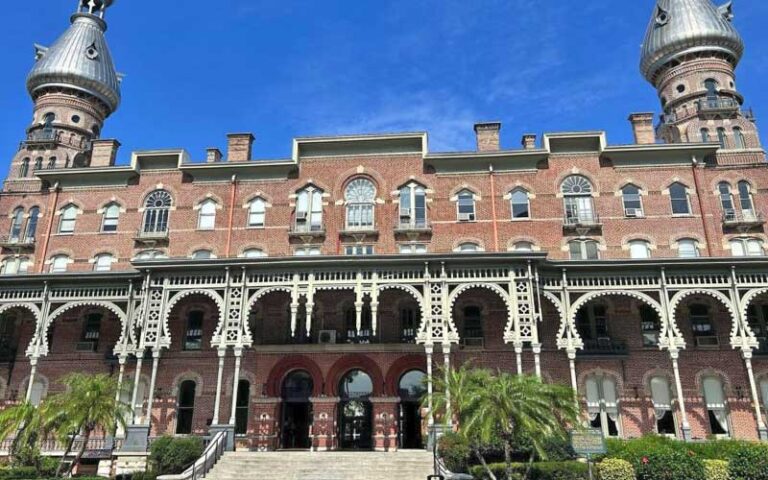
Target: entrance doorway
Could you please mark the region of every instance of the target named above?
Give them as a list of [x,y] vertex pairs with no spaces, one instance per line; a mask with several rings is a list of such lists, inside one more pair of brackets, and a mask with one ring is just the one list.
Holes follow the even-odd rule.
[[373,392],[373,384],[369,375],[360,370],[352,370],[343,377],[339,385],[340,399],[340,445],[341,449],[364,450],[372,449],[372,405],[369,399]]
[[398,392],[400,399],[399,432],[399,447],[402,449],[424,449],[422,427],[421,402],[426,390],[424,380],[426,376],[425,373],[419,370],[412,370],[407,372],[401,377],[398,388]]
[[300,370],[290,373],[283,381],[282,390],[281,449],[307,449],[311,448],[310,428],[312,423],[312,405],[310,400],[314,387],[313,380],[308,372]]

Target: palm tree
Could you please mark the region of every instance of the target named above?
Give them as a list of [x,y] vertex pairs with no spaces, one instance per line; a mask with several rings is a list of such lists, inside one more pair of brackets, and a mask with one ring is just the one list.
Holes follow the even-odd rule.
[[[462,428],[468,437],[477,439],[481,442],[487,444],[500,440],[503,444],[508,479],[512,477],[512,454],[515,443],[519,441],[528,443],[531,448],[528,465],[523,480],[527,480],[534,457],[546,458],[545,441],[554,438],[567,438],[567,427],[577,424],[578,416],[578,407],[573,400],[573,392],[570,387],[546,384],[536,377],[501,372],[492,377],[492,381],[475,390],[469,399]],[[495,478],[489,470],[490,478]]]
[[[471,368],[470,364],[466,363],[456,369],[449,369],[446,375],[446,369],[440,368],[431,378],[433,389],[432,401],[433,405],[433,414],[443,419],[446,424],[454,418],[459,426],[463,419],[463,415],[476,393],[477,389],[489,382],[492,377],[491,372],[487,370]],[[422,402],[424,407],[428,406],[429,399],[425,396]],[[450,409],[452,419],[447,417],[447,413]]]
[[[51,410],[46,401],[38,407],[26,401],[7,408],[0,412],[0,439],[14,438],[9,450],[9,456],[12,458],[16,456],[24,449],[36,451],[40,442],[48,438],[56,427],[56,420],[51,417]],[[34,466],[39,470],[39,462],[37,457]]]
[[113,434],[117,425],[125,426],[125,419],[130,411],[129,406],[117,398],[118,385],[116,380],[106,374],[88,375],[80,373],[71,373],[63,378],[60,382],[67,387],[67,392],[51,399],[51,404],[55,406],[59,420],[58,431],[60,438],[68,437],[69,441],[63,461],[72,449],[76,435],[82,435],[82,442],[76,455],[67,472],[70,473],[80,462],[92,434],[98,430],[107,433]]

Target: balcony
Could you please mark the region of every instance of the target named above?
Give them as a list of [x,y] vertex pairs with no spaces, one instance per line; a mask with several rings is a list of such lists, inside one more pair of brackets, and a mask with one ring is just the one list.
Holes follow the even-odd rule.
[[424,234],[432,234],[432,226],[424,219],[414,219],[407,217],[401,217],[394,229],[395,234],[403,234],[408,235],[413,234],[417,235]]
[[151,229],[141,229],[137,231],[134,237],[134,241],[145,243],[155,243],[169,240],[169,230],[166,228],[153,228]]
[[579,356],[586,357],[596,356],[601,357],[611,356],[616,357],[621,357],[628,356],[628,348],[625,342],[614,340],[608,337],[601,337],[594,340],[584,340],[584,349],[579,352]]
[[724,227],[756,227],[763,226],[766,222],[765,216],[761,212],[757,212],[753,210],[724,210],[722,220]]
[[325,227],[321,224],[312,224],[305,222],[300,222],[296,221],[289,233],[289,237],[298,238],[322,238],[326,236],[326,232]]
[[739,111],[741,106],[740,106],[739,102],[731,98],[709,98],[698,102],[698,113],[705,113],[718,114],[729,113],[735,113]]
[[0,238],[0,247],[4,248],[15,249],[26,249],[33,248],[35,244],[35,238],[19,235],[2,235]]
[[594,229],[601,228],[602,224],[598,215],[594,211],[586,211],[572,212],[568,212],[565,217],[563,225],[564,229],[572,230],[583,229],[589,230]]

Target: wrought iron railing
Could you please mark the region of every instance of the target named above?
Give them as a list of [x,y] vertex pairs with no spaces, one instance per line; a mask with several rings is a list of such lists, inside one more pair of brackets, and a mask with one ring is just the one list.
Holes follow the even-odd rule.
[[7,246],[31,246],[35,244],[35,238],[24,235],[0,235],[0,245]]
[[766,222],[765,217],[763,213],[752,210],[729,209],[723,212],[723,223],[728,224],[761,224]]
[[603,355],[607,356],[614,355],[622,356],[628,354],[628,348],[626,342],[613,340],[609,338],[601,338],[594,340],[584,340],[584,348],[580,353],[584,355]]
[[600,219],[598,214],[592,211],[584,210],[585,211],[571,212],[567,213],[564,219],[564,226],[568,227],[587,226],[597,226],[601,224]]
[[[158,477],[158,480],[195,480],[203,478],[210,472],[224,453],[226,448],[227,436],[227,432],[219,432],[213,437],[200,458],[184,472],[178,475],[167,475]],[[248,476],[252,476],[253,472],[248,472]]]
[[414,219],[402,218],[395,224],[395,230],[400,231],[428,231],[432,228],[429,222],[425,219]]
[[740,108],[740,104],[735,100],[731,98],[709,98],[699,102],[698,105],[699,112],[701,112],[731,110],[737,110]]

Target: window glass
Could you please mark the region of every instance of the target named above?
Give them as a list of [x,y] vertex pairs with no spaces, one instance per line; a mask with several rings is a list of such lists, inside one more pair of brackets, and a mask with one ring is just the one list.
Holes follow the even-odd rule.
[[706,404],[710,427],[710,430],[713,435],[728,435],[729,431],[729,426],[725,395],[722,383],[720,379],[716,377],[705,377],[702,383],[703,391]]
[[625,216],[632,217],[638,217],[643,215],[643,209],[641,197],[639,188],[633,185],[627,185],[622,190],[622,199],[625,212]]
[[258,249],[246,249],[241,256],[244,258],[253,258],[266,257],[266,253],[262,250]]
[[678,241],[678,254],[680,258],[695,258],[699,256],[699,252],[696,240],[690,239],[682,239]]
[[570,260],[595,260],[599,259],[598,246],[596,241],[571,241],[569,244]]
[[426,194],[425,190],[421,185],[415,184],[411,184],[400,189],[399,204],[400,225],[418,228],[423,228],[427,226],[426,215]]
[[739,197],[739,201],[743,216],[747,219],[751,220],[755,219],[754,208],[751,192],[751,187],[749,183],[745,181],[740,181],[737,186],[738,186]]
[[62,255],[58,255],[52,258],[50,270],[51,273],[61,273],[66,272],[68,267],[69,261],[69,257]]
[[73,205],[69,205],[63,208],[61,213],[61,217],[59,225],[59,233],[73,233],[75,229],[75,225],[77,213],[77,208]]
[[711,138],[709,130],[705,128],[704,128],[699,132],[701,132],[701,136],[702,140],[703,143],[707,143],[711,142]]
[[666,377],[659,376],[655,376],[651,378],[650,384],[656,419],[657,429],[657,433],[664,435],[675,435],[676,431],[673,411],[672,410],[672,396],[669,382]]
[[193,310],[188,313],[184,349],[187,350],[200,350],[202,347],[203,326],[204,312],[199,310]]
[[376,193],[376,189],[372,182],[363,178],[358,178],[349,183],[345,191],[345,198],[347,205],[347,213],[346,220],[348,229],[371,229],[374,225],[374,202]]
[[28,240],[34,240],[36,236],[36,232],[39,220],[40,213],[40,209],[37,207],[32,207],[29,212],[29,217],[27,223],[25,238]]
[[260,227],[265,225],[265,218],[266,204],[264,200],[260,198],[256,198],[250,202],[249,211],[249,216],[248,225],[251,227]]
[[399,252],[402,254],[423,254],[427,253],[427,246],[422,244],[404,244],[399,246]]
[[672,213],[676,215],[688,215],[691,213],[689,199],[686,187],[679,183],[674,183],[669,188]]
[[200,207],[199,216],[198,229],[203,230],[212,230],[215,228],[215,224],[217,204],[212,200],[207,200],[202,203]]
[[474,221],[476,217],[475,214],[475,205],[474,194],[467,190],[463,190],[458,195],[457,207],[458,219],[460,221]]
[[235,434],[240,435],[244,435],[247,433],[249,412],[250,388],[250,383],[246,380],[240,380],[238,384],[236,404]]
[[650,247],[647,241],[636,240],[638,241],[630,241],[630,255],[632,259],[646,259],[650,258]]
[[589,375],[586,380],[586,386],[587,408],[589,416],[590,427],[602,430],[604,437],[615,437],[619,436],[619,413],[618,398],[615,379],[602,375]]
[[481,250],[478,244],[474,243],[463,243],[458,247],[457,251],[464,253],[478,252],[481,251]]
[[209,259],[214,258],[212,251],[208,250],[197,250],[192,254],[192,258],[197,260],[204,259]]
[[730,185],[726,182],[722,182],[718,184],[718,189],[720,200],[721,206],[725,215],[726,219],[733,219],[735,215],[735,212],[733,200],[731,193]]
[[374,247],[371,245],[354,245],[352,246],[345,246],[345,255],[352,256],[358,256],[373,255],[374,251]]
[[661,323],[658,314],[654,309],[647,305],[643,304],[639,309],[643,339],[643,347],[658,347],[661,328]]
[[120,209],[119,205],[113,203],[106,207],[104,214],[102,228],[102,232],[113,232],[117,231],[119,222]]
[[179,387],[179,395],[178,397],[176,434],[184,435],[192,433],[195,400],[196,394],[196,382],[188,380],[181,383]]
[[159,234],[168,232],[169,214],[172,204],[172,200],[171,195],[166,191],[162,190],[158,190],[151,193],[147,198],[145,205],[145,209],[143,227],[143,232],[150,234]]
[[593,191],[593,187],[587,178],[579,175],[573,175],[566,178],[561,185],[561,191],[564,196],[565,219],[567,224],[590,223],[596,221],[592,195]]
[[534,244],[530,242],[526,242],[525,241],[521,242],[518,242],[514,244],[514,251],[519,252],[532,252],[534,248]]
[[296,248],[295,253],[296,256],[314,256],[321,255],[321,251],[319,247],[299,247],[301,248]]
[[725,129],[721,127],[717,129],[718,141],[720,144],[720,148],[725,149],[727,145],[726,142],[726,133]]
[[519,219],[530,218],[530,209],[528,192],[522,189],[515,189],[511,195],[511,203],[512,219]]
[[108,271],[112,270],[112,264],[114,260],[113,256],[109,254],[101,254],[96,257],[96,261],[94,265],[94,270],[99,272]]
[[742,149],[746,148],[746,141],[742,129],[739,127],[733,127],[734,141],[734,145],[736,149]]

